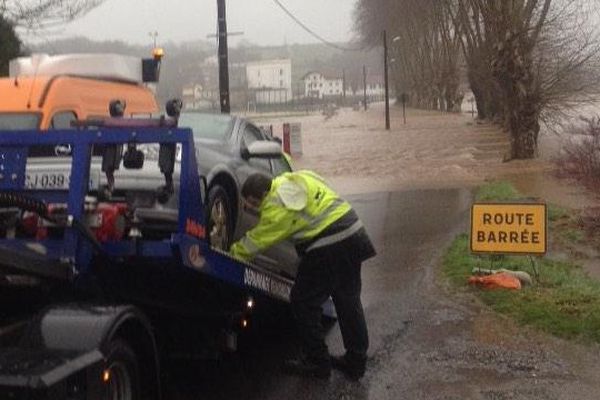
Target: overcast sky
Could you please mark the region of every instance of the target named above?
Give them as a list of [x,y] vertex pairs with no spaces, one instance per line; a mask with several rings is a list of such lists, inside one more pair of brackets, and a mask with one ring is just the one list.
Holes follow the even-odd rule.
[[[158,31],[158,42],[206,39],[207,35],[216,32],[216,0],[105,0],[105,2],[85,16],[69,24],[58,34],[53,34],[51,38],[62,38],[74,36],[82,36],[97,40],[110,40],[119,39],[132,44],[151,44],[153,40],[148,33]],[[244,36],[230,38],[230,42],[234,45],[242,38],[256,44],[267,45],[276,45],[286,43],[312,43],[317,41],[297,24],[277,6],[273,0],[227,0],[228,31],[244,31]],[[329,41],[338,42],[350,41],[353,34],[352,12],[354,8],[355,0],[279,0],[285,6],[310,28]],[[35,37],[25,36],[26,40],[39,41]]]

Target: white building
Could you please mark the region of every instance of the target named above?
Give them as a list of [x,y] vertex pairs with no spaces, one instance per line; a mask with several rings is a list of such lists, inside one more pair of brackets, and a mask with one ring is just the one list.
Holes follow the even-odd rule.
[[338,77],[332,78],[328,78],[318,72],[308,72],[303,78],[305,90],[304,94],[307,97],[323,98],[337,96],[341,96],[343,91],[343,79]]
[[266,60],[246,63],[246,78],[249,91],[254,95],[254,99],[257,104],[273,104],[286,103],[292,100],[292,68],[290,59],[279,59],[275,60]]
[[217,90],[208,90],[199,84],[194,84],[192,85],[184,86],[182,92],[182,102],[183,100],[185,110],[205,110],[214,107],[214,103],[218,101],[219,94]]
[[374,75],[367,78],[366,92],[368,97],[377,98],[383,98],[385,94],[385,89],[384,80],[383,76],[378,75]]

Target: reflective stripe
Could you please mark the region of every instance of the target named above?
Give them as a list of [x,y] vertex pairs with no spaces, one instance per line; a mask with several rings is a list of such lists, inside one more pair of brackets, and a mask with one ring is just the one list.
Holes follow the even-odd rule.
[[341,241],[351,236],[363,227],[363,223],[359,220],[353,224],[353,225],[346,229],[337,233],[321,238],[316,241],[307,248],[306,252],[322,247],[330,245]]
[[337,208],[345,203],[345,201],[339,198],[337,198],[324,210],[317,216],[313,216],[308,213],[304,211],[300,212],[301,215],[306,221],[309,225],[293,235],[291,239],[298,240],[302,239],[305,232],[312,230],[316,228],[336,210]]
[[240,242],[248,251],[250,253],[254,254],[259,252],[260,248],[250,239],[246,236],[242,237],[244,238],[241,238]]

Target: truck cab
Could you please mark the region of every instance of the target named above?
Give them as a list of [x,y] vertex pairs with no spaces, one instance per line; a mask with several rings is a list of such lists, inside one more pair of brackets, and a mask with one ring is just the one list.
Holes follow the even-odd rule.
[[146,83],[156,79],[160,60],[157,56],[150,62],[134,57],[112,54],[75,54],[52,56],[38,54],[30,57],[23,57],[12,60],[9,65],[9,77],[0,78],[0,130],[21,130],[34,129],[45,130],[70,128],[73,121],[81,121],[109,117],[108,104],[114,100],[121,100],[127,105],[125,117],[147,116],[160,111],[153,91]]

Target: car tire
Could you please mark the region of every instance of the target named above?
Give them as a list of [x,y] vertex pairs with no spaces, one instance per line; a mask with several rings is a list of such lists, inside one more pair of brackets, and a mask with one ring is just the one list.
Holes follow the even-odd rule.
[[106,366],[105,370],[109,374],[104,378],[108,380],[106,387],[105,398],[109,400],[140,400],[140,376],[138,360],[135,353],[127,343],[120,339],[115,339],[109,345],[106,355]]
[[227,251],[232,242],[233,230],[233,224],[231,200],[228,194],[224,188],[220,186],[213,186],[209,191],[207,209],[207,227],[208,239],[211,246],[222,250]]

